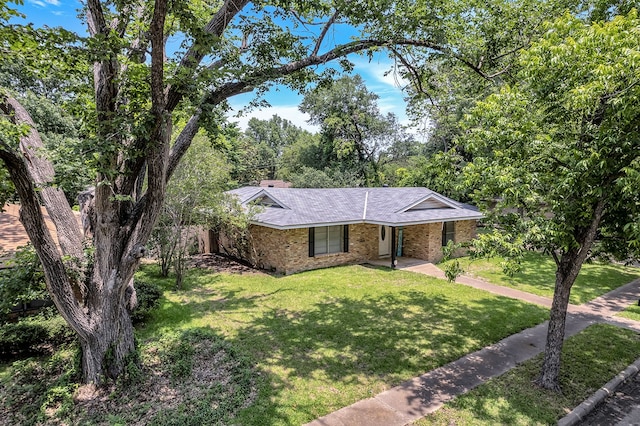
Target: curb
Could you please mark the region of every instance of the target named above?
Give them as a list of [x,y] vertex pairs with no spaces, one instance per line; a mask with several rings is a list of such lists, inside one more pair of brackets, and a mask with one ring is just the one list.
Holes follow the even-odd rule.
[[563,418],[558,421],[558,426],[573,426],[586,418],[603,400],[609,396],[622,384],[627,380],[637,375],[640,371],[640,357],[635,362],[630,365],[588,398]]

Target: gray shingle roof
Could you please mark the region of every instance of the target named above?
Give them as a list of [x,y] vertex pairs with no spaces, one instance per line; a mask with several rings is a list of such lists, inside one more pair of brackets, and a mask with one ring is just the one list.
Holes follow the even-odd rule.
[[[454,201],[426,188],[407,187],[395,188],[335,188],[321,189],[287,188],[244,187],[227,192],[237,195],[244,206],[265,196],[282,207],[264,207],[254,218],[253,223],[280,229],[286,229],[337,224],[366,223],[396,226],[458,220],[479,219],[483,217],[475,207]],[[438,208],[417,209],[428,204]],[[423,205],[419,204],[425,200],[434,200]]]

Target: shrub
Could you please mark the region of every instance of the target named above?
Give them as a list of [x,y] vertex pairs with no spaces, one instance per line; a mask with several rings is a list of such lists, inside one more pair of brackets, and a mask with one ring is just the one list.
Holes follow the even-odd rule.
[[33,349],[45,341],[47,334],[46,326],[41,323],[36,323],[24,321],[18,321],[20,322],[4,324],[0,329],[0,350],[3,354],[23,352],[27,351],[30,352],[35,350]]
[[152,310],[156,308],[159,303],[159,300],[162,295],[162,290],[158,285],[146,281],[136,280],[134,283],[134,287],[136,291],[136,295],[138,304],[131,314],[132,323],[138,323],[144,320],[149,315]]
[[28,245],[21,247],[16,251],[13,257],[8,263],[9,268],[0,270],[0,314],[7,314],[16,305],[23,303],[27,303],[35,300],[48,298],[44,275],[39,259],[32,245]]
[[4,355],[19,353],[29,353],[48,352],[53,348],[57,348],[64,344],[72,342],[75,338],[75,334],[62,317],[57,312],[53,306],[45,309],[39,314],[22,318],[18,322],[12,323],[7,323],[0,326],[0,353]]

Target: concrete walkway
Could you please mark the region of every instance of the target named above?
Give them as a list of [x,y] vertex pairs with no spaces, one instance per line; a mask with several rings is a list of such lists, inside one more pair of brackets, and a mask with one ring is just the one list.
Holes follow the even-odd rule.
[[[510,336],[496,343],[392,388],[371,398],[360,401],[311,422],[308,426],[402,426],[434,412],[449,400],[474,388],[491,378],[501,375],[517,365],[544,351],[548,322],[539,325]],[[640,299],[640,280],[636,280],[581,306],[570,305],[567,317],[565,336],[570,337],[598,322],[605,322],[640,332],[640,322],[611,317]],[[461,276],[457,282],[497,294],[551,307],[550,299],[508,288],[497,286],[471,277]],[[444,279],[444,273],[434,265],[426,262],[411,262],[397,265],[399,269],[422,273]]]

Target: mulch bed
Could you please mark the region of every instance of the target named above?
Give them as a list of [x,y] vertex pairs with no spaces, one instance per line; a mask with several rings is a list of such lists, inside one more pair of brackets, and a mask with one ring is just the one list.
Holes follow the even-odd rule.
[[264,272],[236,259],[218,254],[209,253],[193,255],[189,260],[189,267],[193,267],[207,269],[216,272],[222,272],[240,274],[264,274]]

